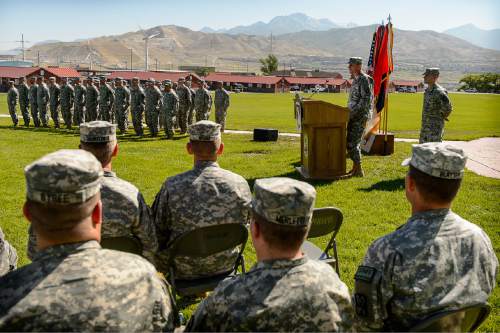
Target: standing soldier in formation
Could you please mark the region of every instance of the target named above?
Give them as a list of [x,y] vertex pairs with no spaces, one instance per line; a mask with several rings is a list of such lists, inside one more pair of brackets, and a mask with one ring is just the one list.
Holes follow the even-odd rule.
[[131,106],[132,120],[135,132],[139,136],[143,136],[143,127],[142,120],[145,107],[145,94],[144,89],[140,86],[138,77],[133,77],[130,91],[131,99]]
[[128,88],[124,85],[124,81],[120,78],[115,79],[115,89],[114,96],[115,94],[114,109],[114,116],[118,125],[119,130],[122,134],[128,130],[128,118],[129,114],[128,110],[130,103],[130,92]]
[[250,226],[250,233],[258,261],[248,273],[222,281],[211,295],[200,304],[186,327],[186,331],[215,332],[236,332],[240,331],[257,332],[352,332],[353,318],[354,314],[348,289],[330,265],[304,256],[301,247],[307,235],[312,218],[316,193],[314,187],[306,183],[288,178],[279,178],[258,179],[254,186],[254,197],[251,204],[253,217]]
[[164,81],[164,92],[162,100],[161,114],[163,115],[162,118],[164,121],[164,128],[167,139],[172,139],[174,135],[175,120],[177,116],[179,107],[179,99],[175,91],[171,89],[172,84],[171,81]]
[[161,100],[162,96],[161,92],[154,84],[154,79],[149,79],[147,83],[145,94],[145,103],[146,123],[151,132],[151,136],[155,136],[158,134],[159,110],[159,104]]
[[229,94],[223,87],[223,82],[219,81],[217,84],[217,88],[215,92],[215,114],[216,122],[221,125],[221,132],[224,132],[227,113],[228,108],[230,104],[230,98]]
[[212,105],[212,97],[210,93],[207,88],[205,81],[202,81],[201,86],[195,93],[195,101],[194,99],[196,117],[196,121],[207,120],[209,119]]
[[[372,331],[405,332],[434,313],[449,310],[463,309],[478,304],[485,304],[495,287],[498,263],[490,238],[479,226],[464,219],[452,211],[451,206],[461,184],[467,158],[462,149],[443,143],[432,142],[412,146],[412,157],[405,160],[402,165],[409,167],[405,180],[405,195],[411,207],[412,216],[396,230],[374,241],[369,248],[355,275],[355,284],[354,301],[358,318],[360,332]],[[443,331],[461,331],[460,327],[452,327],[461,322],[456,316]]]
[[[159,105],[158,105],[159,123],[159,127],[160,129],[163,128],[164,120],[162,116],[161,110],[162,106],[162,100],[160,97]],[[154,80],[154,83],[160,92],[162,92],[162,84],[160,80]]]
[[50,77],[49,80],[50,105],[50,110],[51,118],[52,118],[54,122],[55,128],[59,128],[59,114],[58,109],[60,102],[60,88],[56,81],[55,77]]
[[98,119],[106,121],[114,122],[113,112],[112,111],[114,99],[114,93],[110,85],[106,81],[105,77],[100,77],[99,100],[99,114]]
[[50,94],[49,90],[42,77],[38,77],[37,80],[37,86],[38,84],[37,93],[37,101],[38,111],[42,126],[44,127],[48,127],[48,124],[49,116],[47,112],[47,105],[50,101]]
[[36,78],[35,77],[31,77],[29,81],[30,83],[29,93],[29,97],[31,113],[35,127],[39,127],[40,125],[40,119],[38,114],[37,95],[38,86],[36,82]]
[[191,98],[191,103],[188,114],[187,119],[188,126],[193,124],[193,123],[195,116],[194,114],[195,110],[195,91],[192,87],[192,82],[193,81],[190,80],[186,81],[186,85],[190,92]]
[[82,150],[58,150],[39,159],[25,168],[25,175],[27,192],[23,212],[32,225],[38,241],[38,252],[31,263],[0,278],[0,331],[174,331],[173,305],[165,281],[158,276],[156,271],[150,263],[136,255],[123,252],[102,249],[100,245],[103,210],[101,188],[103,181],[103,170],[100,162],[89,152]]
[[15,86],[13,81],[9,81],[9,88],[7,98],[8,107],[9,113],[13,122],[15,128],[18,124],[18,119],[16,111],[17,102],[19,95],[18,91]]
[[81,84],[81,79],[77,77],[75,81],[74,94],[75,99],[74,102],[74,109],[73,124],[78,127],[81,123],[85,122],[85,116],[86,94],[86,87]]
[[60,90],[60,96],[61,110],[62,116],[67,129],[72,129],[72,110],[74,102],[74,89],[68,81],[67,78],[62,78]]
[[187,119],[189,111],[191,107],[191,92],[189,88],[185,84],[185,79],[181,77],[178,81],[178,86],[176,92],[178,96],[179,100],[179,109],[178,116],[179,120],[180,134],[185,134],[187,130],[188,122],[187,124],[188,119]]
[[348,103],[348,107],[350,111],[349,120],[347,127],[347,148],[348,154],[353,162],[353,167],[349,175],[357,177],[363,177],[364,173],[361,164],[361,154],[360,145],[367,121],[369,119],[372,106],[373,95],[372,86],[373,86],[371,77],[366,74],[361,70],[362,66],[362,58],[358,57],[351,57],[349,60],[349,70],[353,80],[349,95]]
[[86,99],[85,122],[89,122],[92,121],[97,120],[98,110],[99,95],[99,91],[95,84],[99,81],[95,80],[95,81],[90,77],[87,81],[87,86],[85,98]]
[[29,109],[29,88],[27,84],[26,83],[25,77],[21,77],[19,81],[18,91],[19,93],[19,101],[21,113],[23,117],[24,122],[24,126],[29,127],[30,121],[30,117],[28,109]]
[[427,68],[424,74],[424,81],[428,86],[424,94],[424,98],[422,116],[422,120],[419,143],[432,142],[441,142],[444,134],[444,124],[445,120],[448,121],[448,118],[452,111],[452,106],[446,90],[436,82],[439,76],[439,68]]

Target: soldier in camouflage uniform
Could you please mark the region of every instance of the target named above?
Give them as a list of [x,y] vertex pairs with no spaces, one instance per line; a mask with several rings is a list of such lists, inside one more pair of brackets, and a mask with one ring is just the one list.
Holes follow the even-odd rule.
[[[159,129],[162,129],[164,124],[165,119],[164,121],[163,115],[161,111],[162,107],[162,103],[163,101],[161,97],[160,99],[158,109],[159,125]],[[162,87],[162,84],[160,80],[155,80],[154,83],[155,85],[159,90],[161,92],[163,91],[164,87]],[[163,94],[162,95],[163,97]]]
[[41,123],[43,127],[48,127],[49,115],[47,112],[47,105],[50,101],[50,92],[42,77],[37,77],[37,98],[38,114],[40,118]]
[[85,97],[86,104],[85,107],[85,121],[88,122],[92,121],[97,120],[98,111],[99,95],[99,91],[96,85],[98,81],[91,78],[87,79],[87,85]]
[[72,128],[72,116],[73,116],[72,112],[74,101],[74,89],[68,81],[66,77],[61,79],[60,93],[60,97],[61,111],[64,122],[67,128],[70,129]]
[[[451,204],[459,189],[464,172],[464,167],[467,159],[462,150],[451,145],[442,143],[426,143],[413,146],[412,157],[404,161],[403,165],[410,165],[405,181],[406,196],[412,207],[412,215],[406,223],[395,231],[374,241],[368,250],[362,264],[355,275],[355,287],[354,300],[357,314],[362,325],[360,330],[407,331],[414,325],[435,312],[445,310],[454,310],[477,304],[485,303],[494,288],[498,261],[489,238],[480,227],[462,218],[451,211]],[[450,328],[446,331],[459,331],[460,327]]]
[[150,131],[152,136],[156,136],[158,133],[159,111],[159,104],[161,100],[162,96],[161,92],[154,84],[154,79],[149,79],[147,83],[145,94],[145,107],[146,123]]
[[102,212],[100,193],[103,171],[100,163],[91,153],[81,150],[61,150],[45,156],[26,167],[27,197],[23,212],[31,223],[39,241],[39,250],[32,263],[7,274],[0,279],[0,331],[173,331],[173,321],[172,302],[165,281],[159,278],[155,269],[150,263],[136,255],[101,248],[99,244]]
[[441,142],[444,134],[444,124],[445,120],[448,121],[448,118],[452,111],[452,106],[446,90],[436,82],[439,76],[439,68],[427,68],[424,74],[424,81],[428,86],[424,94],[424,98],[422,116],[422,120],[419,143],[432,142]]
[[[202,121],[189,126],[190,141],[187,146],[188,152],[194,155],[194,169],[167,179],[160,191],[156,196],[153,206],[153,211],[160,251],[156,263],[160,271],[168,273],[168,243],[183,234],[200,227],[229,223],[237,223],[248,224],[250,217],[249,205],[251,198],[251,193],[247,182],[243,177],[219,167],[217,163],[217,156],[221,154],[224,147],[221,141],[220,126],[210,121]],[[191,279],[230,271],[233,267],[239,250],[235,249],[215,254],[209,258],[197,259],[186,257],[176,258],[177,276],[182,279]]]
[[142,121],[145,108],[145,94],[144,89],[140,86],[138,77],[134,77],[132,80],[132,83],[130,91],[131,99],[131,104],[132,122],[137,136],[143,136],[143,125]]
[[188,123],[188,119],[187,119],[189,111],[191,107],[191,92],[189,88],[184,84],[185,79],[181,77],[178,81],[178,85],[176,91],[179,98],[179,106],[178,119],[180,130],[180,134],[185,134],[187,129]]
[[201,86],[196,92],[194,101],[196,117],[196,121],[207,120],[209,119],[212,105],[212,97],[210,93],[207,88],[206,84],[203,80]]
[[24,126],[29,127],[30,122],[29,105],[29,88],[27,84],[26,85],[26,81],[25,77],[21,77],[19,80],[18,93],[19,91],[19,98],[20,110],[23,117],[24,122]]
[[55,77],[50,77],[49,80],[49,86],[48,84],[49,89],[50,99],[49,103],[50,113],[52,119],[54,123],[55,128],[59,128],[59,113],[58,109],[60,102],[60,88],[56,81]]
[[221,81],[217,83],[217,88],[215,92],[214,104],[215,106],[215,114],[216,122],[222,126],[221,131],[224,132],[225,128],[225,124],[227,115],[227,111],[230,104],[230,98],[229,93],[223,88],[223,84]]
[[9,81],[9,88],[7,96],[7,101],[9,113],[13,122],[14,127],[16,127],[18,123],[18,119],[16,111],[17,102],[19,95],[18,91],[14,84],[14,81]]
[[17,252],[15,248],[6,240],[2,230],[0,227],[0,277],[6,274],[11,271],[15,270],[17,266]]
[[190,92],[191,99],[191,103],[187,118],[187,120],[188,126],[193,124],[195,116],[194,114],[195,110],[195,91],[192,87],[192,81],[188,80],[187,82],[186,80],[186,85]]
[[256,180],[254,187],[254,198],[252,202],[253,216],[250,231],[258,261],[248,273],[221,282],[213,293],[201,303],[186,327],[186,331],[226,331],[287,332],[296,331],[305,332],[314,331],[321,332],[350,331],[354,316],[348,289],[330,265],[304,257],[301,247],[308,231],[312,216],[316,192],[311,185],[293,179],[280,177]]
[[360,144],[366,124],[370,116],[373,98],[372,81],[371,77],[364,73],[361,69],[362,63],[362,59],[358,57],[352,57],[349,61],[349,70],[353,79],[349,95],[348,103],[348,107],[350,111],[349,120],[347,127],[347,148],[348,154],[353,162],[353,167],[349,174],[358,177],[363,177],[364,173],[361,164],[361,155]]
[[78,127],[81,123],[85,122],[85,116],[86,94],[86,87],[81,84],[81,78],[76,78],[75,82],[74,93],[75,97],[74,104],[75,104],[74,109],[73,124]]
[[106,121],[114,122],[112,113],[114,100],[115,96],[114,95],[114,91],[106,81],[105,77],[100,77],[99,100],[99,114],[98,119]]
[[40,121],[38,113],[37,96],[38,85],[37,85],[35,77],[31,77],[33,78],[30,78],[29,99],[30,103],[31,115],[33,119],[33,122],[35,127],[39,127],[40,125]]
[[164,93],[162,99],[162,105],[161,110],[162,118],[164,121],[164,128],[167,139],[172,139],[174,136],[174,130],[175,120],[177,116],[179,107],[179,99],[175,91],[171,89],[172,84],[171,81],[164,81]]
[[126,84],[124,80],[116,80],[115,83],[116,88],[115,89],[115,97],[114,112],[117,124],[119,129],[122,134],[128,130],[129,113],[130,99],[130,90],[124,85]]

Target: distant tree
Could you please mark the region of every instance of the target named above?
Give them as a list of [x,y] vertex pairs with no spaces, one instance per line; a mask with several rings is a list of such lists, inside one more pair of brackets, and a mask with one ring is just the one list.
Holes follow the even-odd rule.
[[474,89],[479,92],[488,93],[500,93],[500,74],[496,73],[484,73],[482,74],[470,74],[463,77],[459,81],[462,85],[458,90],[465,90]]
[[196,70],[195,72],[198,76],[205,77],[210,73],[210,69],[206,67],[202,67],[197,69]]
[[276,56],[272,54],[269,54],[266,58],[262,58],[259,60],[262,66],[261,65],[261,70],[264,75],[270,75],[278,69],[278,60]]

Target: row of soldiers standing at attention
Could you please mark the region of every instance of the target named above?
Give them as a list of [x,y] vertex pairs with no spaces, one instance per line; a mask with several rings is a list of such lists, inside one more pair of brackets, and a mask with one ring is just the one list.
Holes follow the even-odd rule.
[[[185,327],[185,331],[406,331],[437,311],[454,310],[485,303],[495,287],[498,262],[489,237],[480,227],[463,219],[451,210],[451,205],[460,187],[467,158],[462,150],[448,144],[436,142],[414,145],[411,156],[401,164],[408,167],[405,183],[405,195],[412,208],[411,217],[397,230],[374,241],[370,246],[354,277],[355,286],[351,297],[347,287],[330,265],[304,255],[301,248],[310,227],[316,198],[315,188],[304,182],[282,177],[255,180],[253,195],[246,179],[219,166],[217,160],[224,150],[219,124],[202,120],[190,126],[186,151],[193,156],[193,169],[166,179],[150,209],[136,187],[118,178],[112,170],[111,160],[117,155],[116,126],[108,122],[96,121],[80,125],[80,150],[61,150],[42,157],[25,168],[27,190],[23,213],[31,224],[28,253],[33,263],[15,270],[15,250],[2,239],[0,243],[1,274],[8,273],[0,279],[0,331],[172,331],[177,318],[166,281],[156,274],[155,268],[166,275],[169,271],[168,249],[178,236],[200,227],[229,223],[240,223],[248,226],[258,262],[246,273],[222,281],[211,295],[202,301]],[[207,277],[231,271],[238,251],[228,250],[206,258],[179,258],[173,264],[182,279]],[[100,248],[101,238],[135,236],[143,243],[143,257]]]
[[[21,78],[16,89],[14,82],[10,82],[7,100],[10,114],[15,127],[19,122],[16,109],[18,100],[25,127],[29,126],[31,117],[35,127],[48,127],[49,117],[48,110],[56,128],[60,128],[59,119],[60,108],[65,127],[69,129],[82,123],[97,120],[109,121],[117,124],[118,128],[122,133],[126,132],[129,126],[129,108],[132,115],[132,121],[135,132],[139,136],[143,136],[143,118],[145,112],[145,120],[152,136],[157,136],[159,128],[163,127],[167,138],[173,138],[175,128],[180,128],[180,134],[185,134],[189,125],[196,121],[209,119],[212,106],[212,97],[205,82],[201,81],[201,87],[195,91],[191,86],[191,82],[181,78],[177,82],[163,81],[163,92],[161,82],[152,79],[147,80],[145,88],[142,88],[138,77],[131,79],[131,87],[127,88],[127,82],[121,78],[117,78],[110,83],[104,76],[99,79],[89,78],[82,83],[80,78],[74,79],[74,85],[69,82],[67,78],[61,78],[61,85],[57,85],[55,77],[49,78],[49,84],[44,83],[42,77],[30,79],[29,85],[25,82],[25,78]],[[222,125],[224,131],[230,95],[223,87],[222,82],[218,82],[215,94],[215,106],[216,122]]]

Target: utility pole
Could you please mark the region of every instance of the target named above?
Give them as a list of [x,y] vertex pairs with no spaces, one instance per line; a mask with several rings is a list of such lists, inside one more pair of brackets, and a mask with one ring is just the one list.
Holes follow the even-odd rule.
[[159,59],[155,58],[155,70],[158,71],[158,60]]
[[133,51],[131,47],[130,50],[130,68],[131,72],[133,69],[133,65],[132,60],[133,62],[132,56],[133,58]]
[[30,41],[25,41],[24,38],[24,34],[22,34],[22,37],[20,41],[16,41],[21,43],[22,53],[22,60],[25,61],[25,43]]
[[270,54],[274,53],[273,52],[273,35],[271,31],[270,40]]
[[40,51],[37,51],[37,66],[40,67]]

